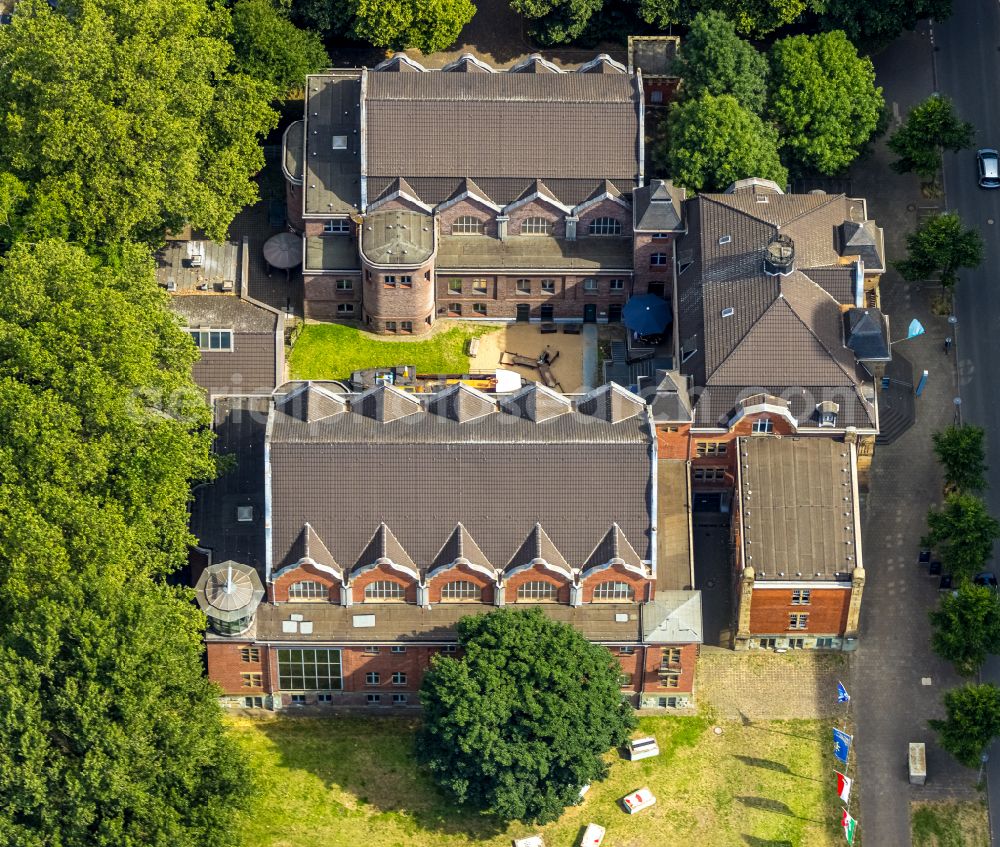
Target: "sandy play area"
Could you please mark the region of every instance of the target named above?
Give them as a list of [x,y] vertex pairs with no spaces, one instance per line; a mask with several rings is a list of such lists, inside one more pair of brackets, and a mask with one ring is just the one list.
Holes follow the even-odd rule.
[[541,381],[538,370],[532,368],[499,364],[503,350],[536,359],[547,346],[552,354],[558,352],[558,357],[550,366],[553,375],[564,393],[577,393],[587,389],[584,374],[584,359],[592,360],[596,367],[596,349],[585,356],[585,347],[596,345],[596,334],[588,341],[589,333],[570,335],[563,333],[561,325],[559,333],[541,334],[540,325],[520,323],[498,328],[485,335],[481,336],[477,355],[470,360],[470,369],[475,372],[489,372],[498,367],[514,370],[527,380]]

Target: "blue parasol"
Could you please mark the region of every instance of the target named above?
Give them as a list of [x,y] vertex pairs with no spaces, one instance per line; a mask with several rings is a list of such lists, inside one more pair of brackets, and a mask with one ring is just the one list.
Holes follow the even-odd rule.
[[641,335],[660,335],[672,319],[670,305],[661,297],[649,294],[632,297],[623,308],[623,321],[629,329]]

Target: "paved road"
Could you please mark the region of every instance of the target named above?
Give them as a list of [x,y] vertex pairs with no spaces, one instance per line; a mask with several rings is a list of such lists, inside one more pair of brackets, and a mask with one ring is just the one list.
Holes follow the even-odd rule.
[[[985,241],[985,258],[979,270],[963,272],[956,300],[963,419],[987,427],[991,488],[988,499],[993,514],[1000,515],[1000,319],[1000,191],[983,191],[976,186],[974,151],[946,157],[945,170],[948,206],[958,211],[967,223],[980,229]],[[938,83],[940,91],[954,100],[961,115],[977,127],[977,145],[1000,148],[1000,4],[995,0],[955,0],[952,19],[936,27]],[[1000,745],[995,745],[992,759],[987,768],[993,845],[1000,845]],[[983,672],[983,678],[1000,684],[1000,657],[992,657]]]

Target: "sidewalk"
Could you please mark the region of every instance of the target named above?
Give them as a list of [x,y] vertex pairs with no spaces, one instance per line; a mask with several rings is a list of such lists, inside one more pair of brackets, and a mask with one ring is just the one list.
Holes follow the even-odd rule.
[[[903,343],[899,351],[913,363],[914,376],[929,370],[927,388],[916,402],[916,423],[893,442],[876,447],[870,490],[863,508],[864,555],[868,578],[861,618],[861,647],[851,661],[851,688],[857,728],[855,742],[861,798],[860,829],[866,844],[882,847],[910,847],[910,800],[976,797],[975,775],[938,747],[927,720],[943,716],[942,693],[962,681],[948,664],[930,650],[928,613],[937,603],[937,581],[918,566],[917,557],[928,508],[940,500],[941,478],[931,447],[931,434],[954,421],[955,361],[944,354],[943,339],[950,332],[946,319],[929,312],[935,289],[906,283],[891,269],[882,279],[882,306],[891,318],[894,338],[901,338],[911,318],[919,319],[927,334]],[[898,176],[889,167],[892,157],[883,141],[852,173],[854,193],[868,198],[869,212],[885,230],[889,261],[905,255],[905,235],[915,227],[919,216],[943,205],[943,201],[922,198],[918,179]],[[874,60],[888,106],[901,116],[933,90],[930,45],[926,34],[907,34]],[[907,744],[918,740],[927,743],[928,781],[924,787],[908,785],[906,762]]]

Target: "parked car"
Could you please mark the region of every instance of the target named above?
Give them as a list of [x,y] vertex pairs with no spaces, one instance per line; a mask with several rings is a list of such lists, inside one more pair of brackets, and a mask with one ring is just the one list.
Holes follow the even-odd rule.
[[628,759],[634,761],[650,757],[658,756],[660,752],[655,738],[651,737],[638,738],[630,741],[627,747]]
[[992,572],[981,572],[975,576],[973,581],[975,585],[989,588],[996,592],[1000,589],[996,575]]
[[586,828],[581,838],[579,847],[600,847],[604,839],[606,832],[606,828],[594,823],[589,823]]
[[632,792],[621,799],[621,802],[625,810],[630,814],[634,814],[645,809],[650,807],[656,803],[656,799],[648,787],[643,787]]
[[977,151],[977,162],[978,182],[980,187],[992,189],[1000,187],[1000,154],[996,149],[984,148]]

